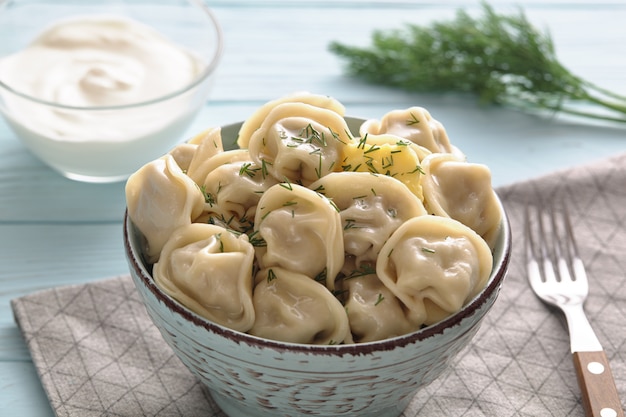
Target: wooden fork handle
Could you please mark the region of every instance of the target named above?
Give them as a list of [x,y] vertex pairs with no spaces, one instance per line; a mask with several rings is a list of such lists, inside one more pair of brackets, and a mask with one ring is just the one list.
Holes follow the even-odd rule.
[[624,417],[624,412],[607,358],[604,351],[594,351],[592,352],[573,352],[573,359],[576,370],[578,382],[582,395],[583,405],[587,417]]

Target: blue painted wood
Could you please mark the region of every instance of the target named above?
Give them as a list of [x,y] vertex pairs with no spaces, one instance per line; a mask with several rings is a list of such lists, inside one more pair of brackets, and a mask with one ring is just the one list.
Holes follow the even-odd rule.
[[[576,121],[544,118],[501,108],[480,108],[470,96],[414,94],[366,84],[344,77],[340,61],[326,50],[331,39],[358,45],[367,45],[372,30],[397,27],[404,22],[421,23],[452,17],[457,6],[466,6],[474,13],[479,2],[453,1],[362,1],[358,0],[278,1],[223,1],[210,2],[222,24],[226,38],[225,52],[212,96],[183,139],[206,128],[246,119],[261,103],[288,93],[305,90],[334,96],[345,104],[349,115],[364,117],[381,117],[386,111],[417,105],[424,106],[445,125],[452,142],[465,151],[471,161],[488,164],[492,171],[494,185],[503,185],[626,151],[626,127],[621,129],[581,124]],[[90,281],[127,272],[121,238],[121,222],[125,203],[123,183],[102,185],[77,183],[61,177],[45,166],[27,151],[4,122],[0,122],[0,415],[47,417],[52,415],[25,345],[13,320],[9,304],[11,299],[41,289]],[[550,30],[562,62],[576,73],[609,89],[626,94],[626,7],[622,0],[594,2],[555,0],[548,2],[541,0],[509,1],[499,0],[491,3],[504,10],[515,11],[522,5],[531,21]]]

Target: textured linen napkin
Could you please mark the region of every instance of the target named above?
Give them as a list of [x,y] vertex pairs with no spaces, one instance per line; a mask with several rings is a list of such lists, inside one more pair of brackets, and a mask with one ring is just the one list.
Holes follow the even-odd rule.
[[[563,198],[568,204],[578,243],[590,279],[590,293],[586,307],[589,319],[609,358],[623,405],[626,396],[626,158],[626,154],[498,189],[509,216],[513,233],[513,252],[509,273],[496,303],[472,343],[458,357],[448,372],[418,393],[404,413],[404,417],[429,416],[584,416],[569,347],[568,333],[561,314],[546,307],[533,294],[526,280],[522,253],[523,245],[522,231],[523,209],[526,203],[540,204]],[[205,389],[176,358],[148,317],[128,275],[82,285],[50,289],[11,301],[15,318],[22,331],[56,416],[215,416],[224,417]]]

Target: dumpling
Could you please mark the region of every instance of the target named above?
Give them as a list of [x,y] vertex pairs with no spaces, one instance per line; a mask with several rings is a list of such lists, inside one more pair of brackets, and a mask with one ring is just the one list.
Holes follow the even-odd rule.
[[203,183],[206,176],[215,165],[208,162],[214,156],[224,152],[221,134],[221,128],[210,128],[197,135],[189,141],[191,144],[195,144],[197,147],[187,169],[187,175],[199,185]]
[[336,207],[324,196],[297,184],[283,183],[270,187],[262,196],[258,204],[253,227],[259,238],[264,240],[266,246],[256,246],[256,255],[260,268],[279,267],[305,275],[324,284],[330,289],[334,289],[334,281],[343,264],[344,254],[341,219]]
[[152,263],[158,260],[161,249],[171,234],[176,228],[189,224],[202,213],[205,201],[202,191],[181,169],[177,164],[172,155],[167,154],[162,157],[146,164],[130,176],[125,187],[125,191],[129,217],[146,239],[146,247],[147,261]]
[[342,283],[345,299],[344,305],[346,310],[353,339],[357,343],[369,342],[404,335],[420,328],[422,323],[415,324],[411,322],[406,309],[398,299],[380,280],[375,274],[363,275],[357,272],[356,276],[343,278]]
[[470,228],[451,218],[428,215],[410,219],[396,230],[382,248],[376,263],[376,272],[382,283],[394,293],[410,311],[409,316],[413,323],[421,322],[427,325],[435,323],[456,312],[485,286],[492,270],[492,257],[491,250],[483,239]]
[[[199,146],[207,136],[208,136],[215,130],[219,131],[221,129],[208,129],[194,136],[186,142],[178,144],[172,149],[169,152],[174,158],[177,163],[182,170],[187,173],[192,160]],[[215,148],[219,148],[222,149],[221,142],[221,137],[217,138],[212,139]]]
[[[238,160],[227,162],[213,169],[205,178],[203,188],[210,201],[209,207],[205,207],[204,220],[220,224],[240,232],[247,233],[252,231],[257,205],[262,194],[270,187],[278,183],[274,177],[263,174],[261,168],[249,160],[244,159]],[[195,221],[201,221],[200,217]]]
[[406,139],[427,149],[433,153],[449,153],[457,151],[451,144],[445,129],[441,123],[432,117],[426,109],[416,106],[403,110],[394,110],[385,114],[380,121],[375,119],[368,120],[361,125],[359,134],[363,137],[367,134],[371,135],[390,134]]
[[334,111],[343,117],[345,113],[345,107],[337,100],[328,96],[303,92],[299,92],[282,97],[268,102],[259,108],[248,118],[243,122],[238,135],[237,143],[240,148],[247,148],[252,135],[261,125],[270,112],[276,107],[281,104],[288,103],[302,103]]
[[305,275],[278,267],[260,270],[256,275],[253,301],[256,314],[256,319],[249,333],[256,336],[285,342],[309,344],[331,345],[352,342],[348,320],[344,307],[326,287]]
[[421,178],[422,171],[421,164],[421,159],[431,153],[419,146],[393,135],[367,135],[348,144],[343,151],[345,156],[341,163],[341,170],[345,172],[365,172],[390,176],[402,182],[414,194],[421,200],[422,199]]
[[355,257],[357,265],[364,261],[375,261],[382,246],[392,233],[403,223],[410,218],[427,214],[422,202],[401,182],[390,176],[373,174],[362,172],[341,172],[330,174],[313,183],[310,188],[324,195],[333,201],[340,211],[342,223],[344,246],[345,253]]
[[331,172],[340,170],[336,162],[343,160],[343,149],[352,139],[346,121],[337,112],[301,103],[284,103],[273,108],[256,131],[252,134],[248,147],[252,160],[280,181],[286,181],[307,186],[316,180]]
[[168,152],[174,159],[177,164],[181,169],[184,172],[188,170],[190,163],[197,148],[197,145],[192,144],[188,143],[180,143],[173,148]]
[[[211,211],[217,199],[216,192],[219,187],[219,184],[209,184],[207,189],[206,179],[209,174],[214,170],[224,165],[227,165],[239,163],[251,163],[248,151],[243,149],[234,149],[236,150],[231,150],[220,152],[206,159],[204,159],[202,165],[198,171],[196,171],[196,178],[203,177],[200,181],[196,182],[204,193],[206,202],[201,219],[197,219],[194,221],[202,221],[206,220],[206,213]],[[201,176],[198,174],[202,172]]]
[[252,327],[255,319],[254,307],[252,302],[254,249],[246,235],[236,235],[220,226],[195,223],[175,230],[165,245],[160,260],[154,265],[153,274],[155,281],[165,292],[197,314],[211,321],[237,331],[246,332]]
[[502,215],[496,194],[491,183],[491,173],[488,167],[482,164],[470,163],[460,158],[450,154],[434,154],[421,161],[425,173],[422,183],[426,208],[435,215],[453,218],[470,227],[485,239],[489,246],[493,248],[499,229]]

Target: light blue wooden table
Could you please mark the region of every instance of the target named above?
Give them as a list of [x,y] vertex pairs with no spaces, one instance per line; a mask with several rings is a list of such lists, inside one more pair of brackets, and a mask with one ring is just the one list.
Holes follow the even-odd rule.
[[[285,1],[209,1],[222,24],[226,40],[225,51],[213,94],[186,136],[212,126],[243,120],[262,103],[291,92],[305,90],[334,96],[346,105],[348,114],[363,117],[379,117],[388,111],[416,105],[424,106],[445,125],[452,142],[465,151],[471,161],[484,163],[491,167],[495,186],[507,184],[626,151],[626,127],[619,129],[544,119],[503,108],[479,108],[471,97],[420,95],[362,84],[343,75],[340,61],[326,49],[331,40],[366,45],[372,30],[390,28],[405,22],[426,23],[434,19],[451,18],[459,5],[477,11],[477,3],[460,1],[353,1],[349,0]],[[124,209],[124,183],[97,185],[72,182],[56,174],[30,154],[4,123],[0,121],[0,416],[44,417],[53,415],[19,331],[14,322],[9,303],[11,299],[48,287],[80,283],[126,273],[122,241],[122,217]],[[562,62],[577,74],[626,95],[626,3],[620,0],[598,2],[530,0],[515,2],[493,1],[499,10],[514,12],[517,4],[523,6],[530,20],[538,26],[550,30]]]

